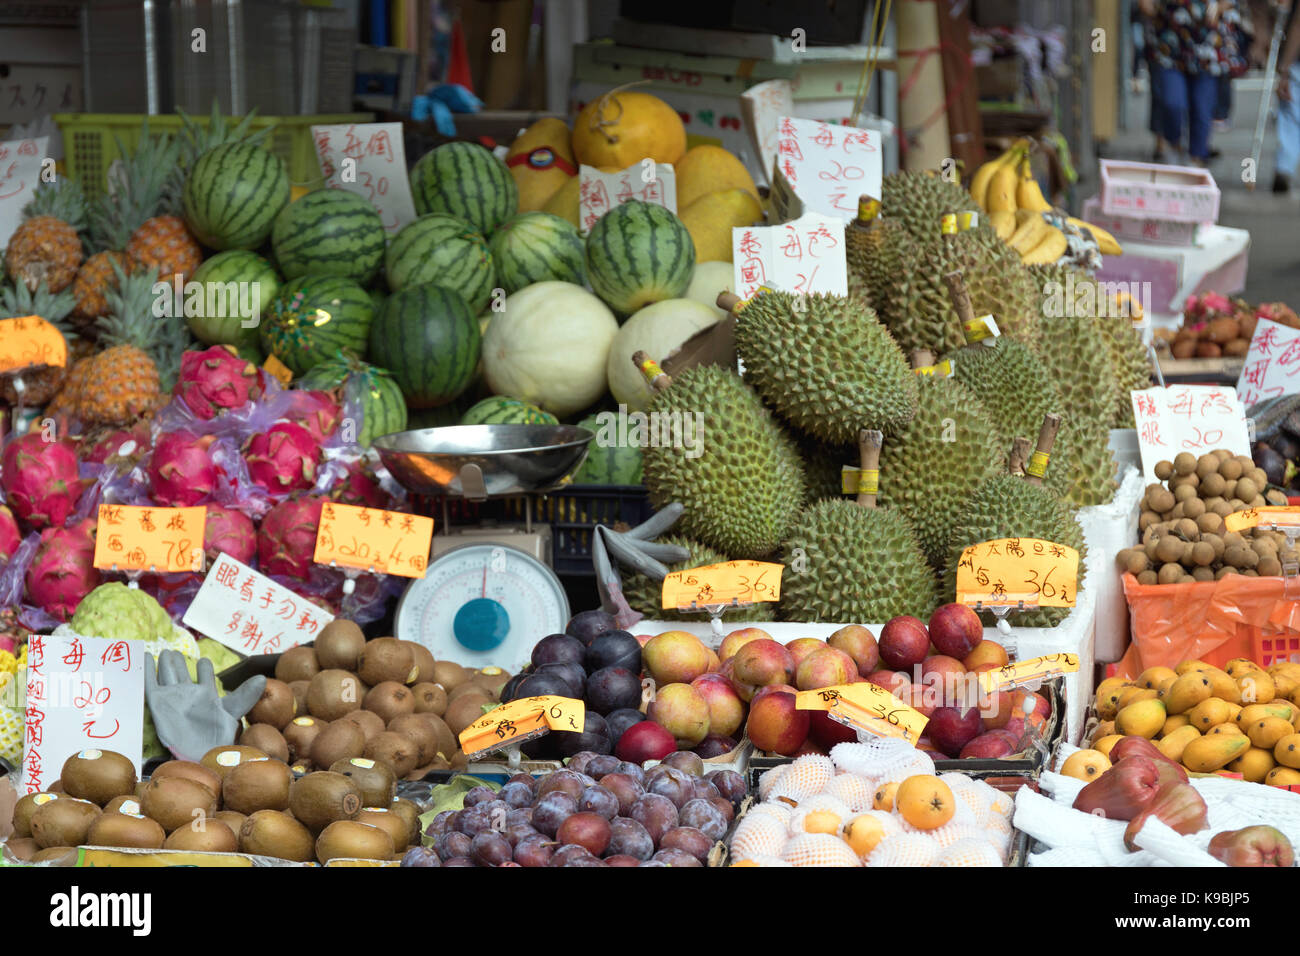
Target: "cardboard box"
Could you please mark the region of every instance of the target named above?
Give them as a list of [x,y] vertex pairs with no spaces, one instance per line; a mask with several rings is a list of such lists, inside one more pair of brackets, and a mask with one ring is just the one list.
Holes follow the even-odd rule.
[[1196,224],[1217,222],[1220,202],[1220,191],[1208,169],[1102,159],[1100,163],[1101,179],[1101,209],[1106,214],[1157,218]]
[[1086,200],[1082,209],[1081,218],[1113,234],[1117,239],[1185,246],[1194,245],[1202,224],[1161,218],[1109,214],[1103,211],[1100,196],[1095,196]]

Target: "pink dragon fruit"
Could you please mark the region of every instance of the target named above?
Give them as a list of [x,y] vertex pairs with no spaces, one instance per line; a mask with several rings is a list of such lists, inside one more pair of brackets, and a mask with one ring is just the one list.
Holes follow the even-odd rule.
[[150,495],[157,504],[170,507],[186,507],[200,504],[213,493],[218,477],[218,469],[209,458],[208,449],[214,440],[212,436],[198,436],[181,431],[162,435],[155,446],[148,470]]
[[197,418],[210,421],[225,409],[239,408],[260,395],[262,391],[260,373],[256,366],[239,356],[232,345],[218,345],[201,352],[183,352],[178,380],[173,392]]
[[240,511],[209,503],[206,507],[206,519],[204,535],[204,548],[209,559],[214,560],[221,551],[242,563],[249,564],[257,553],[257,533],[253,521]]
[[278,574],[306,580],[310,574],[323,501],[318,497],[309,496],[288,499],[272,507],[263,519],[257,537],[259,568],[264,574]]
[[320,457],[320,448],[310,432],[302,426],[291,422],[278,422],[265,432],[255,435],[245,447],[244,454],[251,480],[274,494],[285,494],[311,488],[315,480],[317,463]]
[[82,459],[85,463],[114,465],[120,470],[128,470],[147,454],[150,448],[151,440],[149,427],[144,423],[140,423],[129,429],[117,429],[102,438],[87,450],[82,446]]
[[101,575],[93,566],[96,522],[92,519],[87,519],[69,528],[48,528],[41,533],[39,546],[25,577],[28,600],[62,622],[68,621],[82,599],[101,583]]
[[32,431],[8,444],[0,462],[0,485],[4,491],[7,502],[18,518],[37,531],[51,526],[62,527],[73,510],[87,483],[79,477],[75,445],[71,439],[47,440],[41,432]]
[[285,416],[288,420],[304,427],[318,443],[323,443],[337,430],[342,418],[342,409],[335,396],[329,392],[318,390],[295,392],[295,405]]
[[0,561],[7,561],[17,549],[21,542],[22,535],[12,511],[7,506],[0,504]]
[[389,496],[382,488],[377,477],[361,460],[351,465],[345,476],[333,486],[330,492],[330,498],[343,504],[373,508],[387,508],[391,502]]

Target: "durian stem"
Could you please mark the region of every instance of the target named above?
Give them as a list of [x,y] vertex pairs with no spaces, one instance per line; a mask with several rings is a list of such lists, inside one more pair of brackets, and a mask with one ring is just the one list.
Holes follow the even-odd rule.
[[859,196],[858,200],[857,217],[850,223],[850,227],[869,228],[878,220],[881,207],[880,201],[876,198],[864,193]]
[[951,301],[960,322],[964,326],[975,319],[974,309],[964,282],[963,274],[958,270],[944,275],[944,280],[948,288]]
[[[879,461],[883,442],[883,435],[881,431],[864,429],[859,432],[858,442],[859,446],[861,476],[874,475],[878,478]],[[862,507],[873,508],[877,507],[877,495],[875,491],[858,491],[857,504]],[[871,486],[876,486],[874,480]]]
[[1018,437],[1014,440],[1008,459],[1008,472],[1013,475],[1020,476],[1024,475],[1032,446],[1028,438]]
[[935,364],[935,356],[932,351],[924,349],[915,349],[910,354],[910,359],[913,369],[924,368]]
[[643,350],[637,350],[632,357],[632,362],[642,374],[654,391],[661,392],[667,389],[672,383],[671,377],[662,371],[659,365]]
[[1041,484],[1056,437],[1062,423],[1062,417],[1055,413],[1046,413],[1041,427],[1036,448],[1026,469],[1026,480],[1034,484]]
[[730,313],[734,313],[742,301],[740,297],[734,293],[725,290],[717,296],[715,301],[718,308]]

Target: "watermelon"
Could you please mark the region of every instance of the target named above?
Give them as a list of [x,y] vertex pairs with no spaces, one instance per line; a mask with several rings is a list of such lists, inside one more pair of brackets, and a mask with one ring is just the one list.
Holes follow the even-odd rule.
[[404,398],[400,387],[390,373],[383,369],[360,361],[354,354],[344,352],[313,367],[295,383],[297,387],[308,390],[341,391],[344,402],[355,401],[360,408],[362,417],[357,440],[361,446],[370,446],[376,437],[406,430],[408,414]]
[[191,281],[203,287],[202,300],[195,296],[194,309],[189,306],[190,293],[186,293],[186,321],[196,338],[208,345],[229,344],[239,346],[257,345],[259,320],[277,294],[281,284],[281,279],[267,260],[253,252],[242,250],[228,250],[208,258],[192,274]]
[[338,189],[321,189],[309,193],[284,207],[275,218],[271,234],[272,247],[282,273],[289,278],[310,275],[344,277],[366,284],[377,274],[384,255],[386,236],[380,215],[373,205],[357,194]]
[[652,303],[681,296],[688,286],[694,269],[695,251],[689,232],[677,217],[662,206],[633,200],[616,207],[597,220],[587,239],[586,252],[588,277],[594,292],[618,315],[627,316]]
[[432,283],[459,293],[476,315],[486,306],[496,282],[496,273],[487,241],[463,221],[439,213],[422,217],[404,227],[393,239],[385,258],[388,285],[395,291],[412,285]]
[[243,142],[232,142],[213,147],[200,155],[189,172],[183,191],[184,219],[190,230],[201,243],[215,250],[241,249],[251,250],[261,245],[270,233],[276,217],[289,201],[290,187],[288,172],[284,161],[260,146]]
[[528,285],[542,281],[552,280],[584,285],[586,280],[585,246],[577,227],[560,217],[545,212],[529,212],[509,220],[494,233],[491,240],[491,250],[499,281],[509,295]]
[[559,424],[556,417],[536,406],[516,399],[504,396],[490,396],[469,408],[459,420],[462,425],[504,424],[551,425]]
[[298,377],[323,361],[334,358],[340,350],[351,350],[359,356],[364,354],[374,313],[372,301],[358,283],[346,278],[326,276],[309,276],[292,280],[283,285],[267,309],[260,327],[260,340],[264,351],[275,356]]
[[504,163],[485,148],[471,143],[457,141],[444,144],[427,153],[416,162],[410,173],[410,185],[417,214],[441,213],[463,220],[484,236],[488,236],[503,222],[515,215],[518,204],[518,188]]
[[447,404],[461,394],[473,381],[479,360],[481,339],[479,322],[463,298],[456,293],[437,285],[423,284],[406,288],[391,295],[370,326],[369,351],[371,360],[392,372],[411,408],[428,408]]
[[577,423],[579,427],[590,429],[596,436],[588,445],[587,456],[572,477],[573,484],[613,485],[634,486],[643,483],[641,448],[634,444],[618,444],[618,417],[611,411],[588,416]]

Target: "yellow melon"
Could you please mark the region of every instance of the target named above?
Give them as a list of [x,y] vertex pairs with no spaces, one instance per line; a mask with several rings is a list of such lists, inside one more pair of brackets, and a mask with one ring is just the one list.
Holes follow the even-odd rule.
[[609,92],[587,104],[576,117],[572,135],[573,150],[579,162],[593,166],[611,166],[620,170],[648,157],[657,162],[676,164],[686,152],[686,133],[680,116],[669,104],[650,94],[625,90]]
[[546,202],[571,179],[577,176],[577,163],[573,154],[570,130],[562,120],[551,116],[537,121],[525,130],[510,146],[506,158],[507,166],[518,187],[519,199],[518,212],[522,213],[542,210]]
[[569,178],[542,206],[542,211],[565,219],[577,227],[579,223],[579,205],[580,191],[579,176]]
[[746,190],[757,201],[759,197],[757,187],[745,166],[736,156],[722,147],[711,145],[700,145],[688,150],[675,166],[677,209],[684,209],[704,195],[732,189]]
[[734,188],[701,196],[687,206],[679,205],[679,218],[686,227],[694,243],[697,263],[716,261],[731,262],[733,257],[732,228],[751,225],[762,220],[762,209],[757,199],[743,188]]

